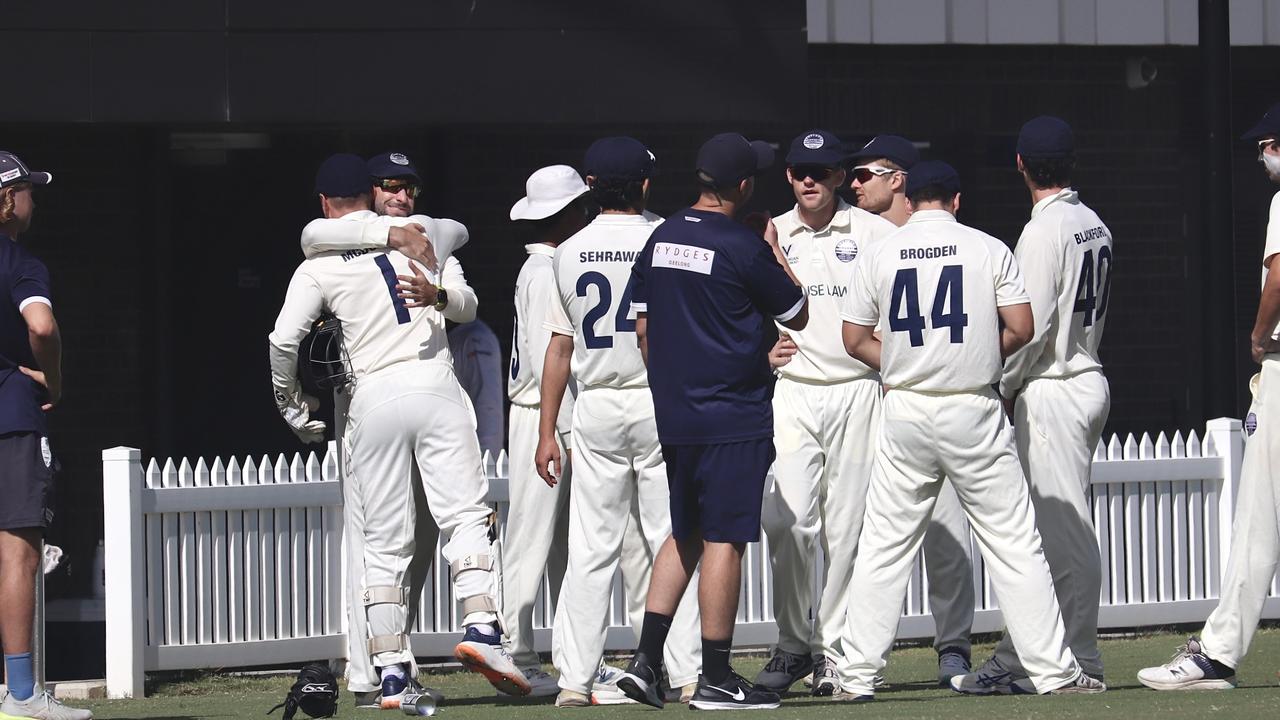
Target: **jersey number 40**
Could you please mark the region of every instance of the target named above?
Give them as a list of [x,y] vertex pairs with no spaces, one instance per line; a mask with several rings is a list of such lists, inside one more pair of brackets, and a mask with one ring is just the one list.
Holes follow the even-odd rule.
[[1074,306],[1073,313],[1083,313],[1083,327],[1089,327],[1104,317],[1108,304],[1112,273],[1112,253],[1110,247],[1104,246],[1098,248],[1096,266],[1092,249],[1085,252]]
[[[963,307],[963,267],[958,265],[947,265],[942,268],[937,287],[934,294],[929,324],[933,329],[950,328],[950,342],[954,344],[963,343],[968,320]],[[895,274],[889,313],[889,325],[892,332],[908,332],[911,347],[923,346],[926,320],[920,311],[921,307],[917,272],[916,268],[903,268]]]
[[[608,311],[612,305],[612,289],[608,278],[600,272],[591,271],[580,276],[576,285],[576,293],[578,297],[588,298],[588,289],[593,286],[597,288],[598,298],[596,305],[588,309],[583,319],[583,337],[586,348],[591,349],[613,348],[613,338],[610,334],[596,335],[595,325]],[[619,306],[614,315],[614,329],[616,333],[635,332],[636,322],[627,318],[631,303],[631,287],[628,283]]]

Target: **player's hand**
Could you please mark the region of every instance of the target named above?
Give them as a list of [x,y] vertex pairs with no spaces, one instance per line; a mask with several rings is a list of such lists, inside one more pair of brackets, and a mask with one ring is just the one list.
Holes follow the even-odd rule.
[[771,368],[776,369],[786,365],[791,361],[794,355],[798,352],[798,348],[789,335],[784,333],[780,334],[779,339],[771,349],[768,356]]
[[45,372],[31,369],[23,366],[19,366],[20,372],[29,377],[45,388],[47,394],[48,402],[41,406],[42,411],[47,412],[51,411],[60,400],[62,390],[60,382],[55,381],[51,384]]
[[540,439],[537,451],[535,455],[535,465],[538,474],[550,488],[556,486],[562,473],[562,460],[560,450],[553,436]]
[[397,296],[406,300],[406,307],[410,308],[421,307],[434,307],[438,298],[438,287],[425,276],[415,263],[410,260],[409,264],[412,276],[398,275]]
[[[282,404],[278,405],[282,416],[296,436],[304,443],[319,443],[325,440],[326,425],[323,421],[311,419],[310,413],[319,409],[320,404],[318,399],[312,396],[299,393],[291,402],[287,400]],[[279,404],[282,395],[277,393],[277,401]]]
[[1266,354],[1280,352],[1280,342],[1270,336],[1262,338],[1253,338],[1251,341],[1251,354],[1255,363],[1261,364]]
[[433,245],[425,234],[425,230],[421,224],[411,223],[404,226],[393,226],[388,229],[388,247],[396,250],[410,258],[417,260],[427,267],[433,273],[438,272],[439,264]]

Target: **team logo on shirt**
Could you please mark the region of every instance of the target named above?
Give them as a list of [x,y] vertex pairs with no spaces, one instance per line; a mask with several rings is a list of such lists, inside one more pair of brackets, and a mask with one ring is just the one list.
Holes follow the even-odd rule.
[[407,156],[401,153],[391,153],[388,158],[392,163],[404,166],[408,165],[409,163]]
[[689,271],[707,275],[711,274],[715,255],[715,251],[700,247],[680,244],[660,242],[654,245],[652,260],[652,266]]
[[1250,412],[1245,419],[1244,424],[1244,428],[1248,436],[1252,436],[1256,431],[1258,422],[1256,414],[1252,412]]
[[849,238],[844,238],[837,243],[834,249],[835,256],[842,262],[846,263],[851,262],[857,257],[858,249],[856,242]]
[[813,133],[805,136],[802,143],[805,148],[813,150],[820,149],[824,144],[824,138],[819,134]]

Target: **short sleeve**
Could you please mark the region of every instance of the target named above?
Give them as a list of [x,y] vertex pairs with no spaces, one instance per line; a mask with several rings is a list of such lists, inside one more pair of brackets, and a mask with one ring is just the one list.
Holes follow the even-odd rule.
[[574,329],[569,317],[567,308],[558,284],[559,276],[559,253],[553,262],[553,285],[552,290],[548,295],[548,299],[542,324],[543,328],[551,332],[572,337],[574,333]]
[[745,267],[745,284],[753,304],[764,313],[784,323],[796,316],[804,306],[805,298],[803,291],[794,283],[786,272],[779,264],[771,248],[762,241],[755,239],[755,246]]
[[50,280],[47,268],[41,261],[33,256],[25,255],[19,264],[10,290],[12,303],[20,311],[30,304],[36,302],[41,302],[52,307]]
[[651,236],[632,266],[628,289],[631,305],[628,315],[632,317],[639,313],[648,311],[648,279],[652,263],[653,241]]
[[1280,191],[1273,196],[1270,208],[1263,257],[1263,263],[1266,267],[1267,260],[1280,251]]
[[858,261],[853,270],[846,295],[841,307],[841,317],[843,321],[859,325],[873,327],[877,325],[879,320],[879,308],[874,286],[871,279],[870,259],[864,255]]
[[1000,307],[1029,303],[1030,298],[1026,290],[1020,269],[1013,254],[1004,244],[997,241],[992,241],[992,245],[996,247],[996,255],[993,259],[993,265],[995,269],[996,305]]

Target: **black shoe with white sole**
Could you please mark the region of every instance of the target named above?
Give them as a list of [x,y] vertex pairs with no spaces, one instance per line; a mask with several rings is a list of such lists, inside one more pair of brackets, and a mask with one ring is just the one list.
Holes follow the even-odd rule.
[[643,652],[637,652],[620,679],[616,683],[617,687],[624,695],[632,700],[660,709],[664,707],[665,702],[663,690],[661,686],[662,671],[661,664],[652,662]]
[[711,684],[704,675],[699,677],[697,689],[690,703],[691,708],[702,710],[738,710],[777,709],[780,704],[780,697],[778,693],[754,685],[736,673],[731,673],[728,679],[719,684]]

